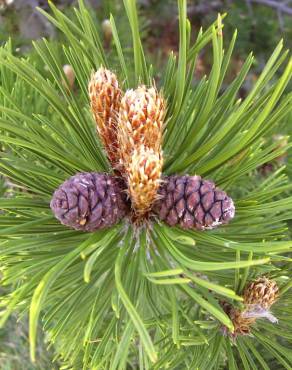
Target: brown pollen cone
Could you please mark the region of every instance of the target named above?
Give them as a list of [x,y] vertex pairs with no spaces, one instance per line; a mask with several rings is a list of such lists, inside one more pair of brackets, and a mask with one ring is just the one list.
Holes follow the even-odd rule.
[[117,137],[117,118],[119,110],[122,93],[116,75],[112,72],[102,67],[100,67],[92,76],[88,86],[91,110],[97,125],[97,130],[107,153],[107,155],[114,169],[119,161]]
[[244,303],[247,305],[258,305],[265,309],[269,309],[271,305],[275,302],[278,297],[279,293],[279,289],[275,281],[271,280],[266,277],[260,277],[254,281],[249,283],[246,287],[244,291]]
[[126,92],[121,101],[119,113],[118,130],[118,141],[119,147],[120,165],[119,169],[126,181],[128,188],[129,195],[131,199],[134,216],[141,219],[148,214],[156,197],[159,186],[163,163],[162,144],[163,121],[165,116],[165,102],[163,98],[154,87],[147,88],[146,86],[142,85],[135,90],[131,89]]
[[139,148],[134,150],[131,161],[127,170],[128,182],[128,189],[132,204],[133,209],[135,210],[136,216],[145,216],[150,210],[151,206],[155,200],[160,183],[163,161],[162,157],[151,149],[142,146]]
[[165,114],[165,102],[163,98],[154,87],[147,88],[147,87],[143,85],[134,90],[127,90],[121,101],[119,114],[118,137],[120,152],[121,164],[125,171],[131,160],[133,150],[143,145],[157,153],[161,153],[163,122]]

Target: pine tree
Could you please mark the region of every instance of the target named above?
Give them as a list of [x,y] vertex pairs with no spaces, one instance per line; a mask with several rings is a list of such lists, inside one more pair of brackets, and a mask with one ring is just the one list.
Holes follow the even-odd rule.
[[[179,30],[180,39],[178,55],[171,53],[163,72],[148,65],[140,37],[135,0],[124,0],[132,41],[133,56],[129,54],[127,44],[121,44],[115,20],[110,18],[113,36],[113,50],[109,60],[92,17],[81,0],[74,19],[68,18],[50,2],[52,15],[41,11],[64,35],[63,49],[46,39],[33,44],[37,56],[22,58],[15,57],[10,41],[0,51],[1,97],[0,139],[5,150],[1,153],[0,172],[14,184],[14,197],[0,199],[0,232],[1,240],[0,249],[2,285],[13,286],[12,292],[1,299],[1,326],[12,312],[29,313],[29,327],[31,358],[35,362],[38,324],[46,332],[65,368],[80,369],[259,369],[291,368],[291,280],[291,262],[289,256],[292,243],[287,223],[292,217],[292,188],[283,166],[266,177],[259,175],[258,167],[287,152],[291,144],[277,145],[266,140],[291,111],[292,94],[286,91],[292,70],[292,64],[281,40],[248,95],[243,101],[238,98],[238,92],[253,63],[253,56],[249,55],[236,78],[225,90],[221,89],[236,41],[236,33],[224,51],[223,25],[221,16],[206,31],[201,30],[194,41],[186,13],[186,0],[178,0]],[[84,178],[78,173],[95,173],[94,179],[119,177],[124,184],[128,202],[131,208],[121,220],[89,233],[69,228],[58,221],[50,209],[50,202],[55,191],[70,178]],[[196,176],[192,186],[204,187],[204,181],[213,195],[215,185],[234,203],[235,214],[232,220],[213,229],[186,228],[165,223],[152,212],[155,199],[150,196],[142,203],[143,190],[153,179],[158,198],[166,177],[172,183],[173,175],[184,179]],[[118,163],[111,153],[112,148],[101,134],[100,116],[91,114],[94,106],[87,88],[93,73],[102,68],[116,74],[123,96],[120,106],[126,108],[126,117],[115,109],[114,129],[134,125],[131,107],[124,98],[140,89],[132,105],[141,107],[146,95],[163,97],[165,108],[163,119],[163,136],[156,132],[161,143],[147,141],[147,128],[141,135],[128,137],[117,132],[117,141],[113,143],[118,152]],[[211,73],[196,84],[193,79],[197,58],[202,49],[212,47],[213,61]],[[67,78],[61,61],[64,56],[75,73],[75,90]],[[129,153],[119,152],[121,140],[124,144],[129,138],[131,142]],[[274,74],[283,67],[283,74],[277,79]],[[146,114],[138,110],[139,123]],[[149,158],[155,158],[153,168],[147,162]],[[88,186],[86,191],[95,190],[97,185]],[[62,199],[57,206],[69,205]],[[158,72],[162,80],[153,81]],[[103,209],[108,207],[101,196]],[[79,225],[87,225],[83,217]],[[158,170],[163,162],[162,175]],[[130,68],[134,59],[134,71]]]

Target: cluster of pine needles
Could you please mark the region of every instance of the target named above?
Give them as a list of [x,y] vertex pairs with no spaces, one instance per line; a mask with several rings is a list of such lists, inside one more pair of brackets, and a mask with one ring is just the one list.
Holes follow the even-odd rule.
[[[250,53],[236,77],[226,88],[222,89],[236,42],[236,31],[228,46],[224,42],[223,16],[218,18],[211,26],[195,35],[187,18],[185,0],[178,0],[179,36],[179,52],[170,54],[163,70],[157,71],[147,62],[141,41],[136,3],[132,0],[123,0],[132,39],[130,46],[119,38],[118,23],[111,17],[111,59],[105,53],[96,20],[86,7],[83,0],[79,0],[79,7],[75,11],[75,18],[66,16],[50,2],[51,13],[42,12],[63,34],[62,45],[46,39],[33,43],[34,53],[24,58],[16,57],[10,40],[0,50],[0,137],[1,147],[0,172],[13,186],[10,196],[0,198],[0,263],[1,285],[11,288],[0,300],[0,325],[4,326],[11,313],[29,314],[29,335],[31,359],[37,361],[37,329],[41,326],[64,369],[242,369],[291,369],[292,320],[291,269],[291,239],[292,199],[290,143],[286,140],[280,142],[269,139],[276,133],[288,134],[292,104],[292,94],[287,88],[292,72],[292,62],[280,41],[245,99],[238,99],[239,91],[253,64],[254,58]],[[113,174],[115,170],[108,159],[102,141],[96,132],[96,123],[91,113],[88,85],[93,72],[102,67],[117,74],[122,89],[126,91],[141,86],[152,87],[154,79],[166,102],[163,129],[163,176],[180,175],[198,175],[211,180],[232,197],[237,213],[232,221],[213,230],[201,230],[172,227],[159,220],[152,221],[137,234],[135,229],[126,219],[113,226],[90,233],[69,229],[56,220],[49,206],[52,194],[65,180],[79,172],[93,172]],[[211,48],[213,55],[211,72],[199,81],[193,81],[196,62],[204,48]],[[275,162],[288,153],[288,159],[263,176],[262,169],[265,164]]]

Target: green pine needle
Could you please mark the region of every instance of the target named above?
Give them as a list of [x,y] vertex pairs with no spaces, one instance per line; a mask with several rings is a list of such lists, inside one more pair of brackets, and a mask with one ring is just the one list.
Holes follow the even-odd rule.
[[[0,270],[2,285],[12,287],[12,291],[0,300],[0,325],[4,325],[12,311],[30,315],[30,347],[32,360],[36,360],[37,326],[42,326],[64,366],[73,369],[224,369],[291,368],[292,361],[289,349],[291,345],[291,252],[292,186],[290,180],[291,159],[264,178],[260,171],[263,165],[291,152],[291,143],[281,146],[269,139],[285,125],[287,135],[292,105],[292,94],[286,91],[292,74],[292,64],[280,41],[246,98],[241,101],[238,94],[254,62],[253,55],[249,55],[234,80],[225,87],[225,82],[236,45],[236,31],[226,48],[224,38],[223,14],[206,31],[201,30],[195,37],[187,18],[187,1],[178,1],[179,34],[180,38],[178,56],[171,52],[162,72],[151,66],[142,45],[138,11],[135,0],[123,0],[128,20],[128,33],[133,37],[126,46],[120,35],[119,18],[110,17],[113,34],[113,51],[105,52],[95,19],[81,0],[72,17],[66,16],[50,1],[51,14],[41,11],[63,34],[62,44],[47,40],[33,43],[34,53],[24,59],[14,56],[12,40],[0,49],[0,138],[2,149],[0,156],[0,173],[13,185],[8,196],[4,194],[0,199]],[[215,230],[197,231],[169,227],[154,220],[137,232],[127,219],[112,228],[89,234],[67,229],[53,218],[49,205],[54,190],[67,178],[81,171],[111,172],[110,167],[98,138],[90,111],[87,86],[92,72],[102,65],[115,71],[124,90],[142,83],[150,86],[156,74],[161,77],[157,83],[167,100],[167,113],[164,135],[165,174],[198,174],[212,179],[235,200],[236,216],[232,222]],[[267,275],[276,280],[282,295],[271,309],[280,322],[276,325],[260,319],[252,330],[254,337],[240,336],[235,343],[224,331],[232,331],[233,323],[220,304],[224,301],[241,308],[245,284],[259,275]],[[193,79],[198,56],[204,49],[212,50],[212,67],[210,73],[197,82]],[[70,63],[76,75],[75,90],[70,91],[62,66]]]

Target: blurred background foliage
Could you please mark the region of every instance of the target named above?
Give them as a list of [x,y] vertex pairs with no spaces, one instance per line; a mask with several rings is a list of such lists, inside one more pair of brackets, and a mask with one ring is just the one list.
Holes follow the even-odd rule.
[[[284,38],[287,49],[292,47],[292,1],[252,0],[189,0],[188,5],[188,14],[193,30],[193,38],[202,26],[205,30],[216,18],[218,13],[227,14],[225,21],[224,35],[226,40],[231,40],[234,29],[238,29],[238,36],[232,63],[227,80],[234,78],[242,66],[245,59],[252,50],[256,57],[253,70],[246,80],[244,87],[239,93],[244,97],[260,71],[268,57],[272,52],[280,38]],[[27,55],[32,54],[31,41],[47,37],[56,42],[56,48],[60,48],[62,37],[59,32],[37,11],[36,6],[50,11],[46,0],[0,0],[0,44],[3,45],[10,37],[13,41],[13,47],[15,55]],[[165,65],[167,57],[171,51],[177,52],[178,44],[178,33],[177,4],[176,0],[138,0],[141,26],[141,38],[152,63],[157,67]],[[52,365],[53,357],[52,349],[47,349],[46,340],[39,341],[38,354],[38,362],[34,365],[30,364],[29,355],[27,320],[25,316],[18,322],[13,314],[5,328],[0,330],[0,370],[35,370],[58,369],[57,364]],[[108,21],[109,13],[113,14],[120,30],[119,37],[123,45],[127,45],[129,41],[127,19],[123,9],[122,0],[87,0],[86,3],[91,10],[100,28],[106,52],[111,56],[111,32]],[[292,180],[292,161],[287,159],[292,157],[288,155],[277,159],[265,165],[259,171],[259,176],[264,176],[287,162],[287,172]],[[198,79],[210,71],[212,60],[210,50],[199,56],[195,72]],[[286,121],[282,123],[277,133],[266,140],[279,141],[279,146],[291,132]],[[68,14],[72,13],[75,0],[61,0],[52,2]],[[0,178],[0,196],[13,196],[13,190],[6,178]],[[38,63],[36,56],[32,55],[33,60]],[[291,114],[285,119],[291,122]],[[39,68],[47,68],[40,63]],[[155,78],[159,81],[159,75]],[[5,292],[0,290],[0,294]]]
[[[198,31],[201,26],[205,28],[213,22],[218,13],[227,13],[228,17],[224,20],[225,26],[225,39],[231,39],[234,29],[238,29],[238,35],[236,53],[237,58],[245,58],[251,50],[259,59],[270,55],[281,36],[286,40],[287,46],[291,48],[292,38],[292,2],[288,0],[212,0],[208,1],[202,0],[188,0],[188,16],[193,29]],[[36,9],[37,6],[49,11],[47,0],[0,0],[0,42],[4,42],[8,37],[12,37],[16,47],[19,47],[21,52],[29,52],[31,39],[36,39],[44,37],[58,38],[58,33],[54,28]],[[176,50],[178,45],[176,0],[137,0],[142,17],[140,21],[143,31],[142,38],[147,49],[155,55],[168,54],[170,50]],[[103,22],[112,12],[120,26],[125,21],[125,32],[127,19],[124,15],[122,1],[116,0],[86,0],[87,5],[96,16],[97,21]],[[77,0],[56,0],[52,2],[68,14],[76,4]],[[121,40],[127,39],[127,34],[120,33]],[[208,58],[203,58],[204,63],[208,63]]]
[[[205,30],[216,18],[218,13],[227,14],[224,20],[224,36],[227,43],[231,40],[234,29],[238,30],[236,48],[232,61],[232,67],[229,71],[226,81],[232,80],[242,66],[248,54],[253,51],[256,58],[254,62],[253,73],[249,75],[242,91],[243,98],[252,84],[262,69],[266,60],[271,54],[280,38],[284,38],[286,48],[292,49],[292,1],[288,0],[188,0],[188,16],[191,23],[194,37],[202,26]],[[0,0],[0,43],[3,44],[10,36],[13,40],[13,45],[17,54],[27,54],[31,52],[31,41],[45,37],[62,42],[60,33],[54,27],[36,8],[40,7],[49,12],[48,0]],[[137,0],[140,15],[141,38],[153,65],[157,67],[163,66],[170,51],[178,52],[178,21],[176,7],[176,0]],[[122,45],[127,45],[129,41],[127,30],[127,19],[123,7],[123,2],[119,0],[86,0],[86,4],[93,14],[104,36],[104,45],[108,53],[111,54],[111,42],[107,22],[110,12],[115,17],[119,31],[119,35]],[[210,50],[200,55],[196,69],[196,75],[198,79],[209,72],[212,64],[212,56]],[[77,4],[77,0],[53,0],[54,4],[68,15],[74,12],[73,8]]]

